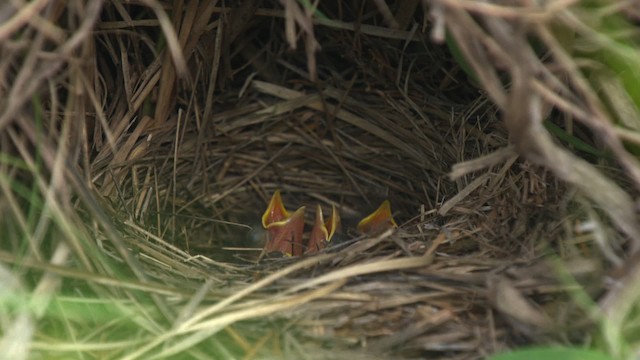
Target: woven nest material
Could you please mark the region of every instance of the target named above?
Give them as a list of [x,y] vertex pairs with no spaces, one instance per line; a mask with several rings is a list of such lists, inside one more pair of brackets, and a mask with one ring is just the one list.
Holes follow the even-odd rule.
[[[631,282],[638,271],[634,262],[639,236],[632,198],[640,178],[634,153],[637,110],[624,102],[630,125],[614,126],[622,96],[603,102],[564,49],[585,47],[593,34],[583,27],[580,10],[565,2],[509,7],[492,3],[433,1],[322,3],[315,13],[296,1],[248,1],[227,8],[213,2],[100,2],[0,7],[0,35],[0,88],[10,96],[0,100],[0,231],[6,239],[0,253],[0,274],[8,295],[0,351],[15,358],[80,356],[106,358],[472,359],[529,344],[581,345],[598,336],[613,355],[632,353],[633,335],[622,327],[638,294]],[[343,220],[342,229],[325,250],[315,256],[259,258],[265,238],[260,218],[273,192],[281,190],[287,208],[337,207]],[[359,235],[354,225],[387,198],[400,228],[375,235]],[[624,86],[599,71],[595,83],[624,95]],[[560,43],[553,27],[571,28],[576,42]],[[562,135],[552,139],[541,123],[544,117]],[[618,288],[606,285],[610,275],[619,280]],[[604,318],[614,327],[596,331]],[[443,45],[445,26],[450,37],[448,48]],[[26,21],[28,11],[39,15]]]

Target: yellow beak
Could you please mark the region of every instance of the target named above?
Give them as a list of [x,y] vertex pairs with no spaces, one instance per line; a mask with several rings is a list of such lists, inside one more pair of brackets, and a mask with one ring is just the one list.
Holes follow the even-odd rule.
[[262,217],[262,224],[265,229],[271,224],[285,220],[290,217],[290,213],[285,209],[279,190],[277,190],[273,195],[268,206],[268,207]]
[[371,235],[380,233],[388,229],[398,227],[392,215],[390,207],[390,202],[387,200],[385,200],[376,211],[366,217],[359,222],[357,228],[362,233]]

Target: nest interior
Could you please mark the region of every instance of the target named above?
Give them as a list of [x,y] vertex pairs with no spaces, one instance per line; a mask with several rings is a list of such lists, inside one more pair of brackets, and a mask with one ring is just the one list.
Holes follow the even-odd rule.
[[[601,205],[618,195],[586,194],[559,166],[547,163],[544,149],[520,139],[512,121],[502,119],[515,106],[526,107],[519,75],[534,73],[543,81],[547,74],[534,65],[490,64],[493,74],[470,70],[438,35],[438,19],[461,20],[448,28],[461,50],[473,53],[460,36],[472,37],[475,27],[463,28],[466,20],[491,31],[507,23],[518,30],[521,24],[500,10],[453,6],[447,2],[400,1],[388,4],[373,1],[325,2],[312,9],[301,2],[249,0],[228,6],[214,1],[103,1],[51,5],[37,10],[39,17],[25,23],[2,48],[2,87],[10,96],[3,103],[0,123],[3,175],[0,179],[1,227],[8,239],[0,254],[4,279],[14,293],[45,300],[27,311],[4,316],[4,334],[15,344],[10,353],[25,357],[28,351],[39,355],[142,358],[182,356],[186,358],[412,358],[472,359],[528,344],[589,345],[597,318],[590,315],[596,300],[606,292],[604,270],[625,262],[619,257],[636,228],[624,219],[608,220],[618,207]],[[306,206],[309,225],[317,203],[327,212],[335,205],[342,217],[342,230],[319,255],[296,258],[258,258],[266,236],[259,221],[274,191],[281,190],[288,209]],[[631,188],[630,160],[599,156],[587,121],[574,127],[584,149],[569,143],[578,161],[607,171],[614,185]],[[354,225],[388,198],[400,228],[375,236],[358,235]],[[551,123],[566,129],[569,110],[557,105],[547,112]],[[25,9],[6,5],[0,16],[22,20]],[[495,30],[495,39],[530,45],[526,38],[501,39]],[[0,39],[13,28],[0,26]]]

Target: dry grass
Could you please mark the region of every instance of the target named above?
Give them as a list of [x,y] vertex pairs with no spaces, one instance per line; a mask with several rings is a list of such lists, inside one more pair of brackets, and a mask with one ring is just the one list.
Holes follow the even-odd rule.
[[[0,352],[12,358],[306,358],[423,358],[470,359],[529,344],[597,345],[619,357],[639,353],[634,332],[640,234],[633,201],[640,179],[636,156],[638,113],[629,81],[613,76],[638,62],[635,28],[625,27],[618,14],[629,10],[624,3],[587,9],[568,1],[518,7],[464,1],[324,2],[317,13],[295,1],[247,1],[234,8],[207,1],[110,1],[78,2],[17,1],[0,7],[0,126],[0,273],[2,285]],[[263,243],[259,220],[271,194],[281,188],[288,207],[336,204],[343,218],[343,233],[319,256],[256,261]],[[353,233],[354,223],[388,197],[401,228],[373,238]],[[443,45],[445,26],[462,54],[455,59]],[[544,129],[543,120],[559,125],[561,143]],[[598,25],[614,18],[611,34]],[[600,61],[602,52],[615,54],[615,61]]]

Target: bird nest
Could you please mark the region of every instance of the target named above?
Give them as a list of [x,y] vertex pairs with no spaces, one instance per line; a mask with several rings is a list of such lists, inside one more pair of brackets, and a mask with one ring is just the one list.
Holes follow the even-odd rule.
[[[567,55],[566,48],[584,46],[592,34],[582,28],[581,8],[573,9],[566,2],[510,7],[489,3],[401,1],[388,6],[377,2],[326,2],[313,11],[296,1],[245,1],[235,7],[216,7],[216,2],[114,1],[1,9],[13,22],[0,27],[0,40],[20,34],[1,46],[2,89],[11,96],[1,100],[0,129],[3,175],[0,179],[1,231],[7,240],[0,253],[3,281],[13,294],[3,319],[2,353],[23,357],[31,354],[138,359],[180,356],[187,358],[414,358],[471,359],[529,344],[582,344],[601,334],[614,354],[624,333],[620,316],[631,312],[635,290],[609,290],[604,280],[610,267],[623,285],[637,270],[621,253],[635,251],[638,238],[632,200],[638,166],[620,140],[638,141],[632,127],[613,127],[600,99]],[[274,192],[280,191],[286,208],[337,209],[343,225],[323,250],[300,256],[261,256],[267,235],[260,220]],[[398,227],[374,234],[359,234],[355,224],[388,199]],[[598,80],[611,93],[625,94],[625,87],[600,69]],[[576,41],[562,44],[551,28],[572,28]],[[610,315],[615,329],[599,334],[593,325]],[[24,17],[28,8],[40,14],[29,20]],[[313,224],[313,211],[306,212],[306,223]],[[623,95],[606,100],[625,102]]]

